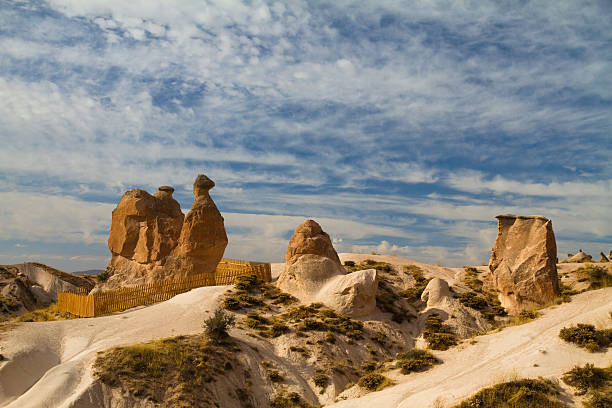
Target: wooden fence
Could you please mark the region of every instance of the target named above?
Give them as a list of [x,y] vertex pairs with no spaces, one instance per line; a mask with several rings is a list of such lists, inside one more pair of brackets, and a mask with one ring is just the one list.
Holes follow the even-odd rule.
[[167,280],[89,295],[81,293],[58,292],[58,307],[63,312],[67,312],[80,317],[94,317],[121,311],[137,306],[153,304],[169,299],[177,295],[202,286],[225,285],[233,284],[237,276],[254,275],[267,282],[271,281],[271,264],[227,259],[221,259],[214,273],[192,275],[187,277]]

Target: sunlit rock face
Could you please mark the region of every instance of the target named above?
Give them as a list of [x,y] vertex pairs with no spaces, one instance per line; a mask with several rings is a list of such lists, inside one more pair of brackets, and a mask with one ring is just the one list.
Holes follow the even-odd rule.
[[503,306],[511,313],[516,313],[530,307],[546,305],[554,301],[555,297],[559,295],[559,290],[556,263],[557,259],[557,249],[551,221],[542,216],[527,216],[501,215],[496,217],[498,221],[498,234],[490,257],[489,268],[492,274],[495,287],[499,292],[499,298]]
[[203,273],[213,273],[224,252],[228,242],[223,219],[209,193],[214,186],[214,182],[202,173],[195,180],[193,189],[195,199],[187,217],[182,212],[179,204],[172,196],[174,189],[168,186],[163,186],[153,195],[141,189],[130,190],[125,193],[113,212],[108,244],[112,257],[107,270],[110,276],[108,281],[98,286],[98,290],[151,282],[157,280]]

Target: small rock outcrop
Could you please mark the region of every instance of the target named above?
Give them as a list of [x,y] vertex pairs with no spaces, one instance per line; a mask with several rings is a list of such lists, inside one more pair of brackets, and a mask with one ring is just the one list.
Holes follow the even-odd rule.
[[450,291],[449,285],[446,281],[439,278],[434,278],[429,281],[426,287],[423,291],[421,295],[421,301],[426,302],[428,307],[433,307],[437,306],[444,300],[451,296]]
[[527,216],[501,215],[496,217],[498,221],[498,232],[489,262],[495,288],[500,292],[499,297],[501,304],[511,313],[517,313],[526,308],[534,306],[539,306],[552,302],[559,293],[557,270],[556,266],[557,256],[556,243],[551,221],[542,216]]
[[141,189],[130,190],[125,193],[113,212],[108,244],[112,257],[107,270],[109,277],[108,281],[94,289],[98,291],[124,286],[146,283],[167,278],[182,277],[193,274],[214,273],[216,266],[221,259],[228,242],[223,219],[208,191],[216,184],[206,176],[202,174],[196,178],[193,189],[195,198],[187,217],[182,212],[179,204],[172,196],[174,189],[168,186],[163,186],[153,195]]
[[328,234],[323,231],[319,224],[312,220],[307,220],[297,227],[289,243],[285,258],[286,262],[284,269],[277,282],[277,286],[282,290],[293,295],[304,303],[321,302],[341,313],[354,317],[366,315],[375,311],[377,283],[375,270],[367,270],[355,272],[347,275],[333,246]]
[[592,256],[585,253],[580,249],[578,253],[574,255],[570,256],[572,254],[568,254],[568,258],[568,262],[573,263],[581,263],[588,262],[592,261]]

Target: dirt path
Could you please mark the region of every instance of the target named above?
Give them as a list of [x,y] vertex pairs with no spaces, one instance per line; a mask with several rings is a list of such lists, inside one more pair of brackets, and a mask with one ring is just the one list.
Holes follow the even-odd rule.
[[398,374],[392,376],[398,384],[390,388],[355,399],[343,401],[329,406],[336,408],[346,407],[357,408],[369,408],[376,406],[404,408],[415,407],[432,407],[437,400],[449,406],[460,401],[476,392],[480,389],[501,381],[519,377],[558,377],[575,365],[591,362],[598,366],[604,366],[612,363],[612,348],[605,353],[589,353],[577,347],[564,342],[557,336],[561,328],[577,323],[590,323],[600,327],[612,327],[612,320],[609,315],[612,310],[612,287],[600,290],[588,292],[575,296],[571,303],[556,306],[545,311],[543,316],[532,322],[519,326],[506,328],[500,332],[476,338],[477,343],[471,346],[467,340],[458,347],[447,351],[434,353],[445,362],[427,372],[405,376]]

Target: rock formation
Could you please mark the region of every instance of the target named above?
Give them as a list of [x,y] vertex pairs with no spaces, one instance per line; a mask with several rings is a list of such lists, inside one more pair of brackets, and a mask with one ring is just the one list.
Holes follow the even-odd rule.
[[534,306],[539,306],[552,302],[559,293],[558,279],[556,264],[557,257],[556,244],[551,221],[542,216],[527,216],[501,215],[496,217],[498,221],[498,232],[489,263],[495,288],[500,292],[499,298],[503,306],[511,313],[517,313],[526,308]]
[[578,263],[589,262],[592,260],[592,256],[585,253],[580,249],[578,253],[574,255],[568,254],[568,262],[573,263]]
[[221,259],[228,241],[224,226],[224,220],[209,194],[209,190],[216,184],[204,175],[198,175],[193,186],[195,199],[187,217],[182,212],[179,204],[172,196],[174,189],[168,186],[163,186],[153,195],[141,189],[130,190],[125,193],[113,212],[108,244],[112,257],[107,270],[110,276],[107,282],[97,287],[97,291],[143,283],[169,278],[186,276],[191,274],[214,273],[216,266]]
[[319,224],[312,220],[307,220],[297,227],[289,243],[285,258],[287,263],[277,282],[277,286],[282,290],[291,294],[304,303],[321,302],[341,313],[354,317],[367,315],[375,310],[376,304],[376,292],[377,288],[376,271],[371,269],[352,273],[347,275],[331,242],[329,235],[323,231]]

